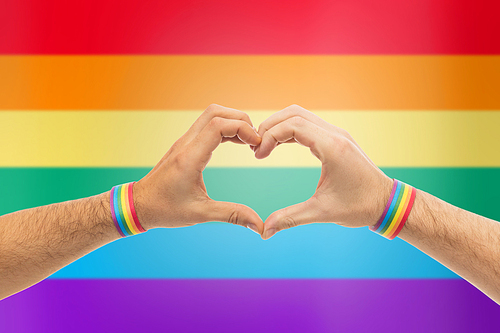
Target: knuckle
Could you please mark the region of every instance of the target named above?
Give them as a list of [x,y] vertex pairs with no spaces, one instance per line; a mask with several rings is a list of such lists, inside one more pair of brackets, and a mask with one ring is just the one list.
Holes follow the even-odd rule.
[[171,147],[170,146],[169,152],[173,152],[177,150],[178,150],[178,149],[181,144],[181,142],[183,138],[181,137],[180,139],[175,142],[174,143]]
[[263,134],[261,144],[262,146],[262,143],[271,141],[272,142],[275,144],[279,142],[274,132],[274,129],[270,129]]
[[304,110],[304,108],[296,104],[293,104],[288,107],[287,108],[291,110],[294,110],[299,111]]
[[335,136],[333,140],[333,147],[332,147],[336,152],[338,154],[342,155],[348,153],[353,148],[352,143],[347,137],[343,136]]
[[227,220],[228,223],[237,225],[240,219],[240,217],[239,212],[235,209],[233,209],[230,214]]
[[274,133],[274,129],[272,128],[264,132],[264,134],[262,136],[262,141],[267,140],[274,138],[273,131]]
[[262,135],[266,133],[269,129],[265,124],[260,124],[258,128],[258,133]]
[[300,127],[304,125],[305,121],[305,119],[299,116],[294,116],[290,118],[290,122],[293,126]]
[[172,156],[171,157],[172,165],[176,168],[181,170],[185,169],[186,165],[188,165],[189,164],[187,160],[187,155],[183,153],[179,153]]
[[290,228],[298,226],[298,224],[294,218],[290,216],[284,216],[283,218],[282,216],[281,223],[282,227],[287,229]]
[[296,104],[293,104],[282,110],[291,116],[296,115],[298,115],[302,113],[305,109]]
[[208,124],[208,126],[212,128],[216,128],[220,127],[223,123],[223,118],[219,117],[213,117]]
[[205,112],[208,114],[213,114],[218,110],[219,106],[216,104],[211,104],[206,108]]
[[243,117],[242,120],[250,124],[251,124],[251,120],[248,114],[247,113],[243,113]]
[[288,213],[288,208],[283,209],[283,210],[276,212],[275,221],[277,221],[277,226],[279,230],[291,228],[299,225],[295,219]]
[[341,135],[349,139],[352,139],[352,137],[348,131],[342,128],[339,128],[338,126],[338,130]]

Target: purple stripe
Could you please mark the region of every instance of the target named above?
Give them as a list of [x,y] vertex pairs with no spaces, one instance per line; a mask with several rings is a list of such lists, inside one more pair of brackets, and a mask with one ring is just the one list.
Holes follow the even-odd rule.
[[110,194],[110,208],[112,216],[113,221],[121,237],[125,237],[117,221],[114,206],[114,196],[116,188],[116,186],[112,188]]
[[[469,284],[462,280],[264,280],[225,280],[46,280],[31,288],[0,302],[0,332],[113,332],[325,332],[500,332],[500,307]],[[380,316],[378,309],[384,309],[385,316]]]

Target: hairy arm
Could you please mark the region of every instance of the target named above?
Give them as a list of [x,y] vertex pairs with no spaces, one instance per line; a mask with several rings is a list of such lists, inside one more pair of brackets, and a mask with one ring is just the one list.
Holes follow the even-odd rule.
[[[208,195],[203,181],[202,172],[209,161],[213,152],[221,142],[227,141],[254,146],[258,145],[261,139],[253,127],[248,115],[242,112],[212,104],[170,149],[153,169],[133,187],[133,201],[140,222],[146,230],[158,227],[176,228],[212,221],[228,222],[249,228],[261,235],[263,228],[263,223],[257,213],[247,206],[235,203],[214,201]],[[0,217],[0,299],[33,285],[58,270],[90,252],[120,237],[111,216],[109,197],[110,193],[106,192],[97,196],[20,211]]]
[[[256,151],[256,158],[266,158],[279,143],[297,142],[310,148],[311,152],[322,162],[322,171],[316,192],[308,201],[274,212],[266,219],[263,235],[265,239],[271,237],[278,231],[298,225],[319,222],[332,222],[349,227],[374,226],[382,214],[390,196],[393,183],[368,157],[354,140],[346,131],[326,122],[314,114],[298,106],[291,106],[273,115],[260,125],[259,133],[262,137],[262,143]],[[500,223],[460,209],[422,191],[417,191],[414,206],[405,225],[400,233],[399,237],[426,253],[470,282],[498,303],[500,303]]]
[[405,225],[400,233],[399,237],[416,247],[441,263],[468,281],[498,303],[500,303],[500,223],[495,221],[458,208],[422,191],[418,191],[413,208]]
[[18,291],[36,283],[79,258],[96,249],[120,237],[111,218],[109,203],[109,191],[97,196],[14,212],[0,217],[0,300]]

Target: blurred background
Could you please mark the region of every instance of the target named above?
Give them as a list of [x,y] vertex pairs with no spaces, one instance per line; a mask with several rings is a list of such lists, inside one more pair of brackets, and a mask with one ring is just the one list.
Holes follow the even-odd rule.
[[[349,131],[369,156],[386,173],[469,211],[500,220],[500,147],[500,6],[497,1],[403,0],[297,1],[231,0],[145,1],[130,0],[90,1],[33,0],[19,1],[1,0],[0,9],[0,214],[101,193],[120,183],[138,180],[145,175],[209,104],[214,103],[247,111],[256,126],[274,112],[297,103],[328,121]],[[111,243],[68,266],[41,283],[0,302],[0,332],[172,331],[181,332],[490,332],[500,330],[500,307],[458,276],[401,240],[388,241],[365,228],[349,229],[331,224],[302,226],[280,233],[268,241],[240,227],[217,222],[187,228],[155,230]],[[304,146],[282,145],[267,160],[256,160],[249,148],[226,143],[217,150],[203,175],[211,198],[248,204],[264,219],[273,211],[310,198],[316,187],[322,167]]]

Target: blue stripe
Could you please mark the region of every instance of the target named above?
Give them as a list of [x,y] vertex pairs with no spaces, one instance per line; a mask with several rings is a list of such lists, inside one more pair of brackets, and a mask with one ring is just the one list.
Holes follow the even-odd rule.
[[317,224],[298,227],[279,233],[269,241],[263,241],[258,236],[242,227],[219,223],[209,223],[186,228],[170,229],[155,229],[135,237],[118,240],[94,252],[56,273],[53,277],[60,278],[455,278],[456,275],[426,255],[401,240],[389,241],[366,229],[350,229],[331,224]]

